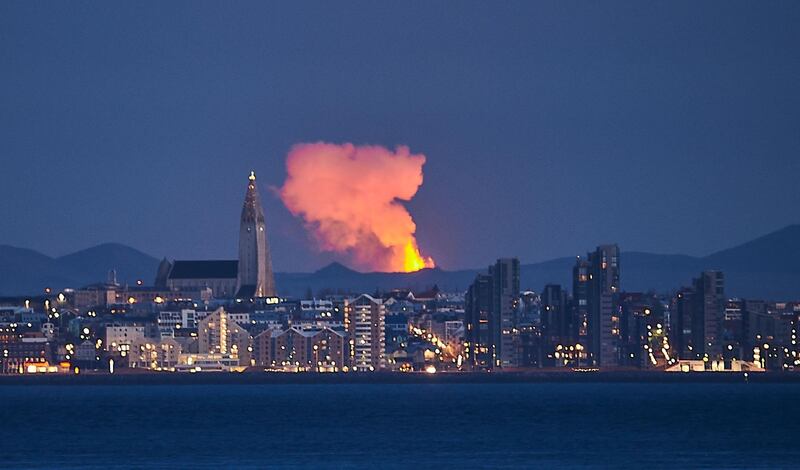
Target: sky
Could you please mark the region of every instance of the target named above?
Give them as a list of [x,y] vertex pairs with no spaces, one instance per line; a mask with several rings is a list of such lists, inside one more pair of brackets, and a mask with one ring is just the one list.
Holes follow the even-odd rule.
[[618,242],[622,250],[704,255],[800,221],[800,2],[583,2],[579,1],[435,2],[55,2],[3,1],[0,10],[0,242],[58,256],[105,242],[121,242],[155,256],[181,259],[236,258],[240,210],[250,169],[257,171],[276,271],[311,271],[338,257],[318,252],[302,221],[294,217],[275,194],[286,178],[286,157],[293,144],[318,141],[408,147],[412,153],[425,155],[424,183],[406,205],[416,222],[419,247],[445,269],[481,267],[501,256],[518,256],[524,263],[580,254],[601,243]]

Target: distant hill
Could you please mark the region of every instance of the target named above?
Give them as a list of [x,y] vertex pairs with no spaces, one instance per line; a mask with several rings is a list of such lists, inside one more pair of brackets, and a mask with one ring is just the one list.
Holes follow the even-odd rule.
[[[726,291],[729,296],[770,299],[800,299],[800,225],[792,225],[738,246],[720,251],[705,257],[628,252],[621,246],[622,290],[670,292],[688,283],[704,269],[720,269],[726,273]],[[119,282],[132,284],[138,279],[152,283],[158,264],[158,259],[124,245],[108,243],[58,258],[52,258],[32,250],[0,245],[0,295],[39,294],[46,285],[54,288],[77,287],[105,280],[109,269],[116,269]],[[410,273],[359,273],[339,263],[333,263],[313,273],[276,273],[276,284],[281,295],[302,297],[310,290],[317,295],[323,291],[368,292],[398,288],[425,290],[436,284],[443,290],[465,290],[481,269],[446,271],[436,268]],[[521,266],[521,283],[523,288],[538,291],[547,283],[559,283],[571,290],[571,275],[575,257],[566,257]],[[585,249],[575,253],[584,255]]]
[[725,266],[725,268],[738,271],[786,273],[797,272],[800,265],[800,225],[791,225],[735,247],[717,252],[703,259],[713,265]]
[[88,284],[106,280],[109,271],[115,269],[119,283],[134,284],[139,278],[149,283],[153,278],[159,262],[156,258],[121,244],[107,243],[57,258],[53,258],[33,250],[0,245],[0,295],[40,294],[46,286],[56,289],[67,287],[81,287]]
[[412,273],[387,273],[381,272],[361,273],[350,269],[338,263],[333,263],[313,273],[276,273],[276,284],[281,295],[304,296],[309,289],[316,294],[326,291],[335,292],[351,292],[372,293],[378,290],[385,291],[397,288],[407,288],[417,291],[425,290],[437,284],[442,290],[459,290],[466,289],[475,276],[478,270],[454,271],[444,271],[438,268],[426,269]]
[[[702,257],[670,254],[666,255],[638,252],[627,252],[621,246],[622,288],[628,291],[653,291],[667,293],[689,284],[702,270],[717,269],[724,271],[726,276],[726,293],[730,296],[769,299],[800,299],[800,225],[791,225],[749,242]],[[439,269],[428,269],[413,273],[357,273],[336,262],[316,272],[303,274],[276,273],[276,282],[283,295],[303,296],[310,289],[316,293],[330,288],[358,292],[371,292],[396,288],[426,289],[435,284],[444,290],[465,290],[477,274],[485,269],[446,271]],[[540,291],[545,284],[552,283],[562,284],[572,291],[571,278],[575,257],[565,257],[538,263],[521,265],[521,284],[523,289]],[[585,256],[585,250],[577,253]]]
[[116,269],[118,281],[122,283],[134,283],[138,278],[149,284],[153,281],[159,260],[142,252],[122,244],[114,243],[105,243],[55,259],[57,263],[66,269],[72,270],[78,273],[85,279],[96,281],[106,280],[109,270]]
[[[389,290],[395,288],[409,288],[413,290],[425,290],[436,284],[440,289],[448,291],[465,290],[481,270],[477,269],[454,271],[445,271],[437,268],[411,273],[361,273],[336,265],[328,266],[314,273],[300,274],[277,273],[276,280],[279,290],[284,295],[300,296],[311,290],[316,293],[332,288],[347,291],[372,293],[377,290]],[[688,283],[703,270],[704,263],[701,259],[678,255],[661,255],[631,252],[622,252],[622,283],[625,290],[667,292]],[[566,257],[539,263],[521,265],[521,287],[526,290],[540,291],[545,284],[554,283],[564,285],[571,291],[571,278],[575,257]],[[329,274],[336,271],[335,277]]]

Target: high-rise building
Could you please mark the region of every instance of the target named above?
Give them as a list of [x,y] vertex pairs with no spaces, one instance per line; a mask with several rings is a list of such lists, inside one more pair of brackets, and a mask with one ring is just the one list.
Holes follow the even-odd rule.
[[576,324],[576,342],[584,347],[588,347],[589,342],[588,338],[589,334],[589,292],[588,287],[590,266],[588,262],[580,257],[577,257],[575,265],[573,269],[573,298],[571,306],[573,310],[572,316]]
[[514,339],[516,332],[516,323],[515,319],[520,293],[520,273],[519,260],[515,258],[502,258],[489,268],[489,273],[492,278],[493,286],[492,290],[493,314],[490,318],[490,329],[494,337],[494,365],[502,367],[515,367],[519,365]]
[[721,271],[706,271],[693,281],[694,297],[694,311],[698,314],[693,321],[693,330],[696,334],[694,343],[700,354],[706,354],[713,360],[722,354],[722,339],[721,335],[726,301],[724,294],[724,277]]
[[754,360],[754,348],[762,346],[764,343],[763,339],[769,336],[770,328],[770,319],[769,310],[766,302],[758,300],[743,300],[744,306],[742,313],[742,332],[741,339],[742,353],[741,357],[747,360]]
[[492,340],[489,328],[489,319],[492,308],[492,277],[486,274],[478,274],[475,280],[468,289],[465,298],[465,316],[464,325],[465,337],[464,348],[465,362],[471,367],[486,368],[492,366]]
[[625,293],[619,295],[620,323],[620,333],[618,342],[620,365],[643,367],[649,367],[658,365],[651,362],[655,359],[661,359],[668,360],[675,351],[674,345],[670,345],[666,327],[665,310],[657,295],[649,293]]
[[560,285],[554,284],[548,284],[544,288],[541,294],[541,321],[542,335],[547,351],[553,350],[559,344],[566,345],[572,343],[574,338],[572,316],[569,310],[567,292]]
[[237,285],[237,297],[270,297],[276,295],[270,252],[266,232],[265,219],[256,184],[255,172],[251,172],[248,178],[248,185],[241,215],[239,245],[239,255]]
[[673,301],[672,335],[678,356],[685,359],[701,359],[707,356],[711,361],[721,357],[723,346],[722,329],[725,316],[726,300],[724,294],[724,274],[719,271],[704,271],[699,277],[694,279],[691,288],[684,288],[679,291]]
[[589,261],[592,267],[589,286],[590,290],[590,317],[592,326],[590,330],[590,341],[594,350],[599,352],[596,363],[601,366],[614,366],[619,364],[619,354],[617,342],[620,334],[619,307],[618,297],[620,285],[619,249],[617,245],[603,245],[598,247],[594,253],[589,254]]
[[385,333],[385,306],[382,301],[366,294],[362,295],[354,299],[345,301],[344,310],[344,320],[350,343],[350,365],[353,371],[372,371],[386,368]]
[[697,355],[692,344],[693,340],[692,322],[693,314],[692,307],[694,294],[692,289],[684,287],[677,292],[672,300],[670,311],[670,340],[673,345],[675,354],[681,359],[696,359]]
[[578,258],[573,273],[575,315],[579,325],[579,341],[586,341],[590,359],[595,365],[603,367],[619,365],[619,349],[617,343],[620,333],[618,296],[620,285],[619,249],[616,244],[598,246],[595,251],[588,253],[586,261]]
[[495,264],[489,267],[488,274],[479,274],[468,290],[465,307],[465,345],[467,362],[472,366],[492,368],[497,367],[514,367],[519,365],[514,339],[516,332],[515,318],[520,295],[519,262],[516,258],[499,258]]

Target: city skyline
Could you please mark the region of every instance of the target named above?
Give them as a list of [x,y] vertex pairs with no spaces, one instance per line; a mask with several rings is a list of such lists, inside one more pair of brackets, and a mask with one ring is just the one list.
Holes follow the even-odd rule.
[[794,468],[800,460],[796,437],[800,387],[800,111],[800,3],[796,1],[711,0],[568,2],[557,0],[457,0],[389,2],[362,0],[237,1],[201,0],[80,1],[0,0],[0,409],[0,467],[5,468],[711,468]]
[[[251,3],[249,13],[228,11],[212,3],[189,4],[38,8],[11,1],[0,6],[5,40],[0,55],[6,73],[0,79],[2,158],[5,169],[0,179],[8,194],[0,206],[0,217],[9,222],[0,242],[58,256],[104,242],[121,242],[161,258],[233,258],[236,238],[227,228],[240,201],[232,186],[251,168],[258,172],[277,271],[312,271],[339,257],[318,252],[302,224],[271,191],[286,183],[285,158],[294,144],[305,142],[372,144],[392,148],[402,144],[426,156],[425,180],[413,200],[404,204],[414,217],[420,249],[445,269],[472,268],[490,263],[498,255],[515,255],[528,262],[570,255],[603,242],[617,242],[627,250],[703,255],[800,221],[790,209],[800,204],[791,176],[798,173],[798,94],[793,82],[800,65],[795,24],[800,8],[790,2],[761,6],[736,2],[703,4],[684,3],[646,8],[630,2],[604,6],[509,3],[492,7],[471,2],[455,13],[443,5],[341,7],[311,3],[321,14],[308,16],[302,6],[269,7]],[[474,215],[494,230],[474,230]],[[383,34],[392,29],[407,32],[399,36]],[[135,217],[150,224],[130,224]]]

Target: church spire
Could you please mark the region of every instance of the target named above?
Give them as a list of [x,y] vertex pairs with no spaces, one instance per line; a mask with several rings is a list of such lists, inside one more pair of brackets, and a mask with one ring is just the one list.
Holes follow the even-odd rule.
[[256,179],[254,171],[251,171],[248,177],[248,184],[241,216],[242,224],[245,221],[264,223],[264,219],[263,210],[261,206],[256,184]]
[[248,184],[240,220],[239,258],[237,281],[238,287],[237,297],[242,298],[267,297],[276,295],[269,247],[266,232],[265,219],[257,188],[255,172],[251,171],[248,177]]

